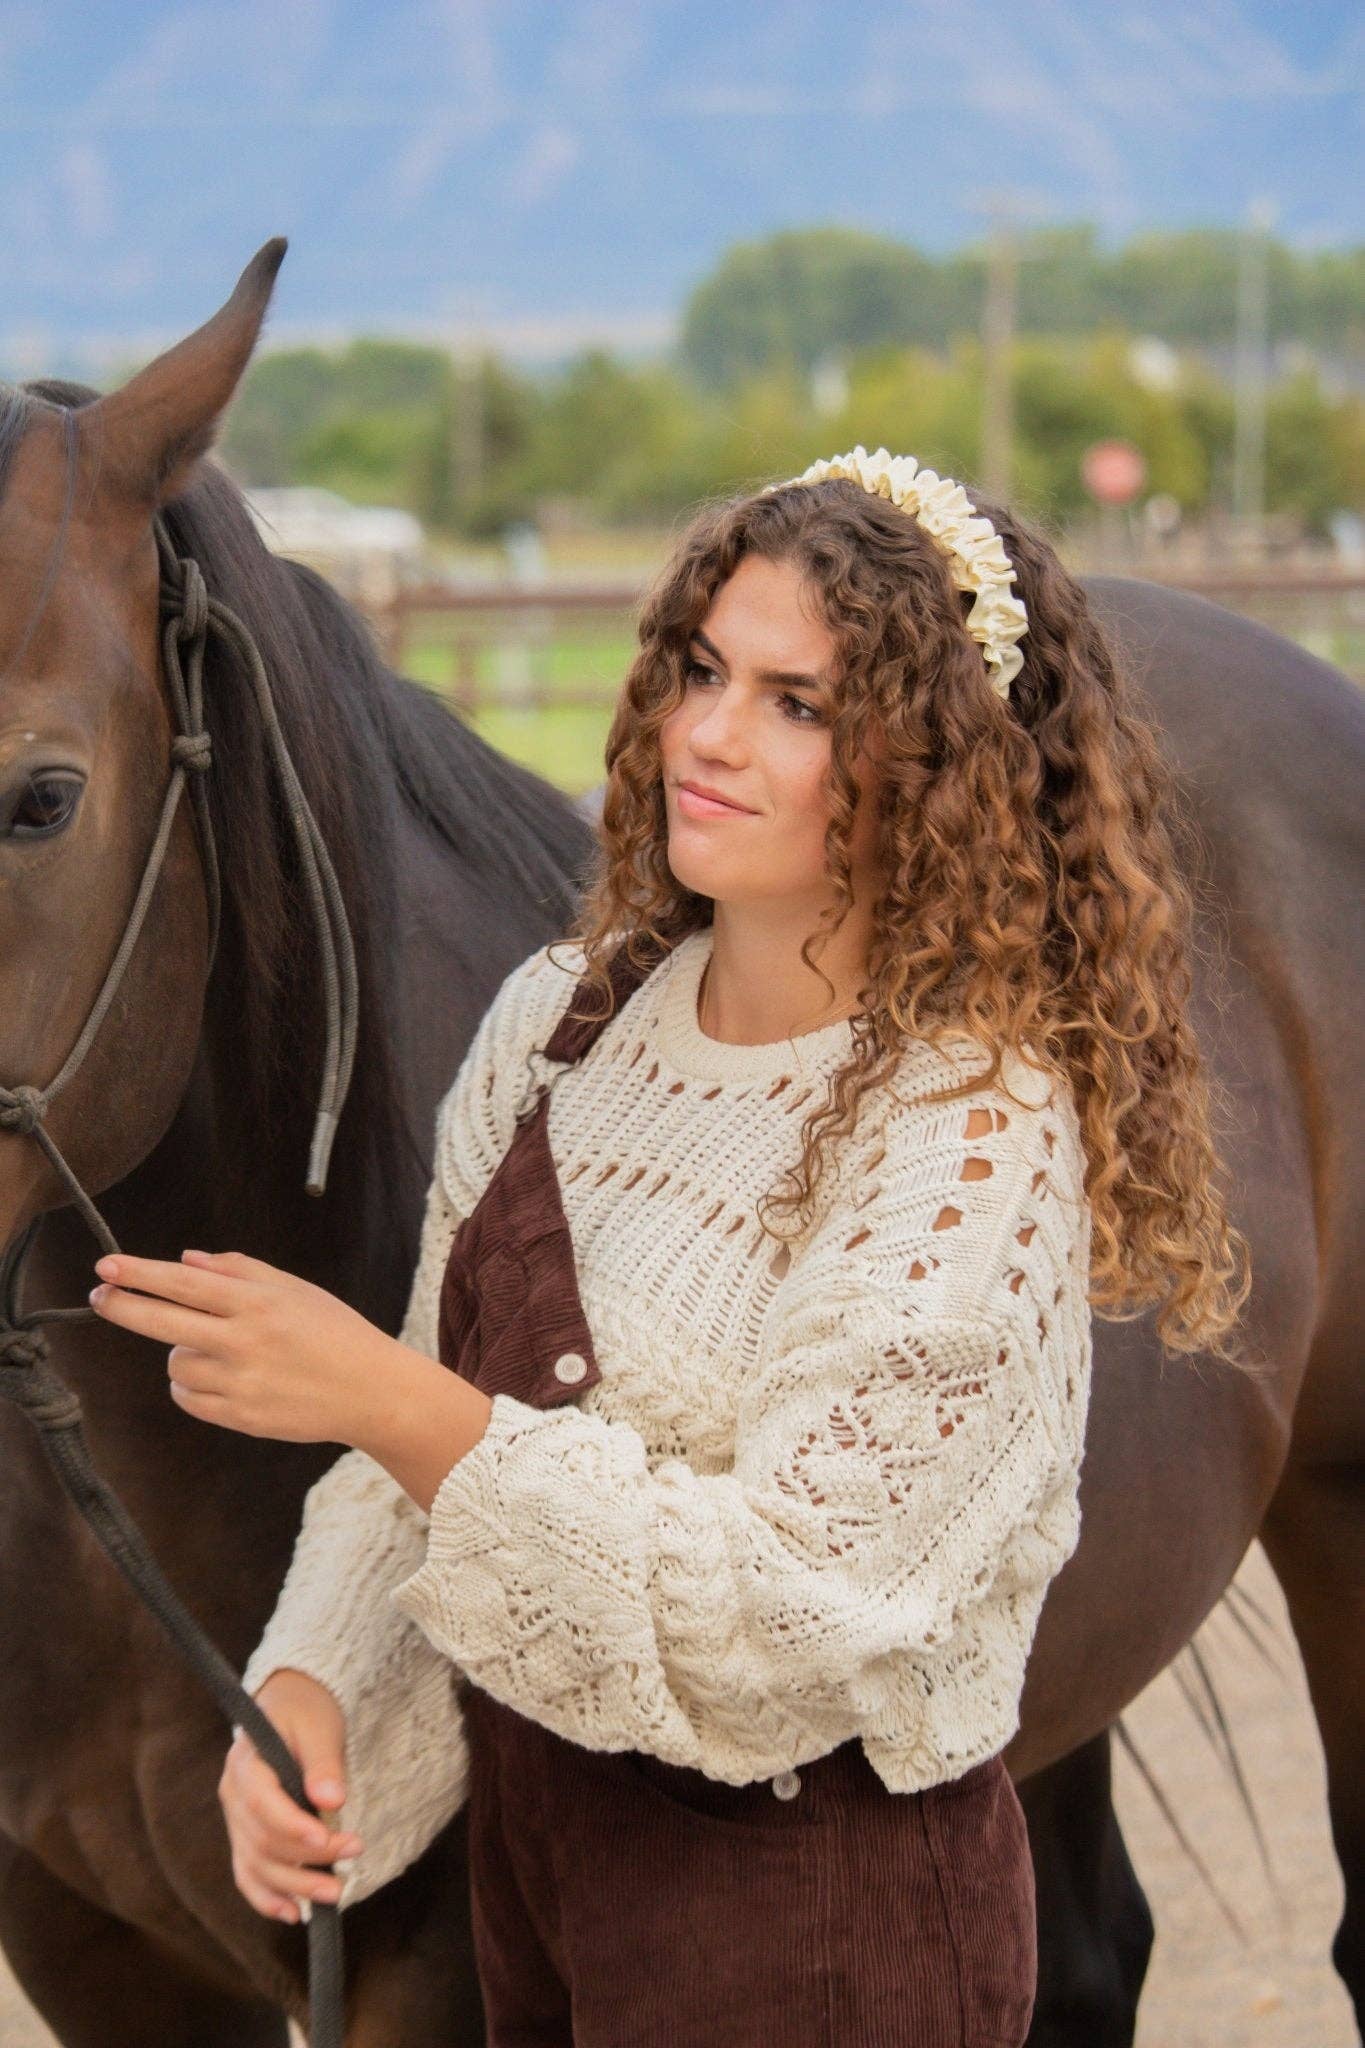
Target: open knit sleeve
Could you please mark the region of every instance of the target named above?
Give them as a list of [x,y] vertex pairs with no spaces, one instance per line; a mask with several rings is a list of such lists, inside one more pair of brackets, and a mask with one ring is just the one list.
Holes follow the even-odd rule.
[[[876,1174],[860,1154],[852,1180],[791,1264],[767,1317],[759,1360],[742,1384],[732,1470],[702,1474],[678,1456],[653,1460],[635,1428],[570,1405],[542,1411],[498,1394],[484,1436],[447,1474],[431,1505],[425,1558],[392,1598],[482,1689],[572,1741],[601,1750],[638,1749],[737,1784],[796,1766],[873,1727],[909,1775],[953,1775],[961,1760],[915,1756],[927,1676],[943,1659],[965,1658],[983,1675],[971,1708],[991,1723],[959,1730],[958,1757],[1005,1742],[1016,1725],[1024,1658],[1046,1584],[1075,1546],[1077,1477],[1088,1387],[1087,1230],[1075,1120],[1032,1105],[988,1110],[990,1131],[976,1148],[988,1172],[969,1184],[925,1178],[923,1159],[944,1156],[937,1134],[969,1108],[961,1101],[888,1119]],[[1044,1218],[1041,1184],[1051,1175],[1058,1196]]]
[[[278,1602],[242,1678],[252,1696],[272,1672],[285,1666],[305,1672],[330,1689],[345,1715],[347,1796],[340,1825],[359,1834],[365,1847],[353,1867],[344,1863],[343,1908],[366,1896],[412,1863],[465,1801],[469,1757],[458,1696],[461,1673],[391,1601],[392,1589],[415,1569],[424,1553],[427,1518],[387,1470],[365,1452],[350,1449],[327,1469],[305,1496],[301,1526]],[[548,997],[526,1003],[527,980],[544,972],[544,949],[509,975],[479,1027],[453,1084],[437,1110],[436,1169],[426,1199],[416,1268],[399,1341],[435,1360],[441,1280],[456,1229],[511,1138],[519,1071],[524,1079],[524,1040]],[[469,1135],[456,1167],[440,1138],[453,1119]]]

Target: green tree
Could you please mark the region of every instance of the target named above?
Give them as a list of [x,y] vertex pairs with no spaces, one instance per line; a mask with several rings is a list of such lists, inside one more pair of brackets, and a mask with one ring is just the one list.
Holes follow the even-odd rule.
[[683,364],[705,385],[714,387],[768,367],[808,371],[822,356],[926,337],[943,326],[940,268],[913,249],[887,237],[837,226],[780,232],[764,241],[739,244],[728,250],[714,275],[695,290],[685,309],[681,347]]
[[[919,345],[945,350],[957,335],[979,332],[985,288],[985,249],[979,242],[935,259],[891,238],[838,227],[792,230],[733,247],[693,291],[684,313],[679,361],[701,384],[714,389],[770,368],[807,369],[830,350],[853,356],[875,348]],[[1106,324],[1226,353],[1233,341],[1241,231],[1235,227],[1142,233],[1114,252],[1101,247],[1092,223],[1050,225],[1019,237],[1018,326],[1024,335],[1082,335]],[[1271,237],[1268,249],[1269,317],[1271,338],[1296,337],[1347,361],[1365,362],[1365,249],[1303,253]]]
[[264,355],[251,364],[228,417],[221,445],[224,458],[236,476],[249,485],[278,486],[297,480],[300,445],[324,414],[336,390],[336,360],[318,348],[306,348]]
[[1267,509],[1296,511],[1312,529],[1324,534],[1331,514],[1343,508],[1365,508],[1365,406],[1359,398],[1331,399],[1324,392],[1316,369],[1305,368],[1275,388],[1268,397],[1266,430]]

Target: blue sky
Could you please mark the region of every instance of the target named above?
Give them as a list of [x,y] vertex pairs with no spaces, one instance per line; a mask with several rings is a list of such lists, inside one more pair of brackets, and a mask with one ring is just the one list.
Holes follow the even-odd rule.
[[1094,220],[1109,242],[1146,227],[1237,222],[1258,197],[1273,205],[1278,232],[1304,248],[1365,241],[1365,11],[1350,0],[1204,0],[1204,5],[1107,5],[1100,0],[856,0],[853,5],[688,0],[170,0],[0,0],[0,375],[161,345],[209,315],[257,245],[276,232],[291,238],[268,329],[274,342],[361,329],[484,335],[520,353],[552,352],[593,337],[627,348],[665,340],[688,290],[734,240],[819,220],[867,225],[938,251],[979,234],[991,195],[1008,191],[1026,221]]

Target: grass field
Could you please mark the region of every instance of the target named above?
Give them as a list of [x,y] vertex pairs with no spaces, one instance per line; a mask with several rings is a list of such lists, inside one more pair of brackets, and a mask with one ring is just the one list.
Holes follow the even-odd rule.
[[603,751],[616,697],[635,650],[634,634],[614,614],[576,629],[559,621],[550,635],[537,637],[535,616],[529,616],[527,637],[516,642],[501,641],[480,630],[477,613],[463,621],[467,638],[459,649],[449,637],[418,619],[402,660],[403,672],[443,693],[460,708],[462,692],[474,698],[477,709],[463,711],[482,736],[510,757],[529,766],[572,795],[582,795],[602,780]]

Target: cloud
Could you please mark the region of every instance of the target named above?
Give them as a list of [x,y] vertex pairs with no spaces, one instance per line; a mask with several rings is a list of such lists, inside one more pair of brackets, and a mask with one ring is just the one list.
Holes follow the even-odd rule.
[[387,35],[397,47],[410,52],[421,75],[427,104],[369,189],[370,201],[397,221],[414,213],[463,150],[493,133],[511,111],[500,81],[497,45],[486,0],[433,0],[431,4],[392,13],[387,24]]
[[394,220],[414,214],[463,148],[486,137],[498,124],[501,115],[493,109],[476,112],[449,107],[426,116],[416,124],[411,134],[402,142],[380,178],[381,206]]
[[100,241],[112,235],[116,224],[116,211],[109,167],[101,150],[92,139],[73,142],[61,152],[56,168],[59,196],[75,237],[86,242]]
[[335,18],[333,0],[217,0],[212,4],[167,7],[155,16],[144,34],[111,65],[76,112],[80,126],[147,124],[163,117],[193,123],[196,113],[228,80],[248,105],[259,96],[277,104],[301,92],[317,92],[317,71]]
[[561,186],[579,162],[583,148],[580,136],[565,124],[546,123],[531,136],[507,179],[507,194],[512,203],[524,209],[544,203]]
[[579,0],[579,4],[560,14],[560,38],[552,45],[546,67],[546,88],[556,97],[583,111],[607,111],[626,107],[625,93],[643,71],[652,6],[641,0],[623,6],[619,0]]

